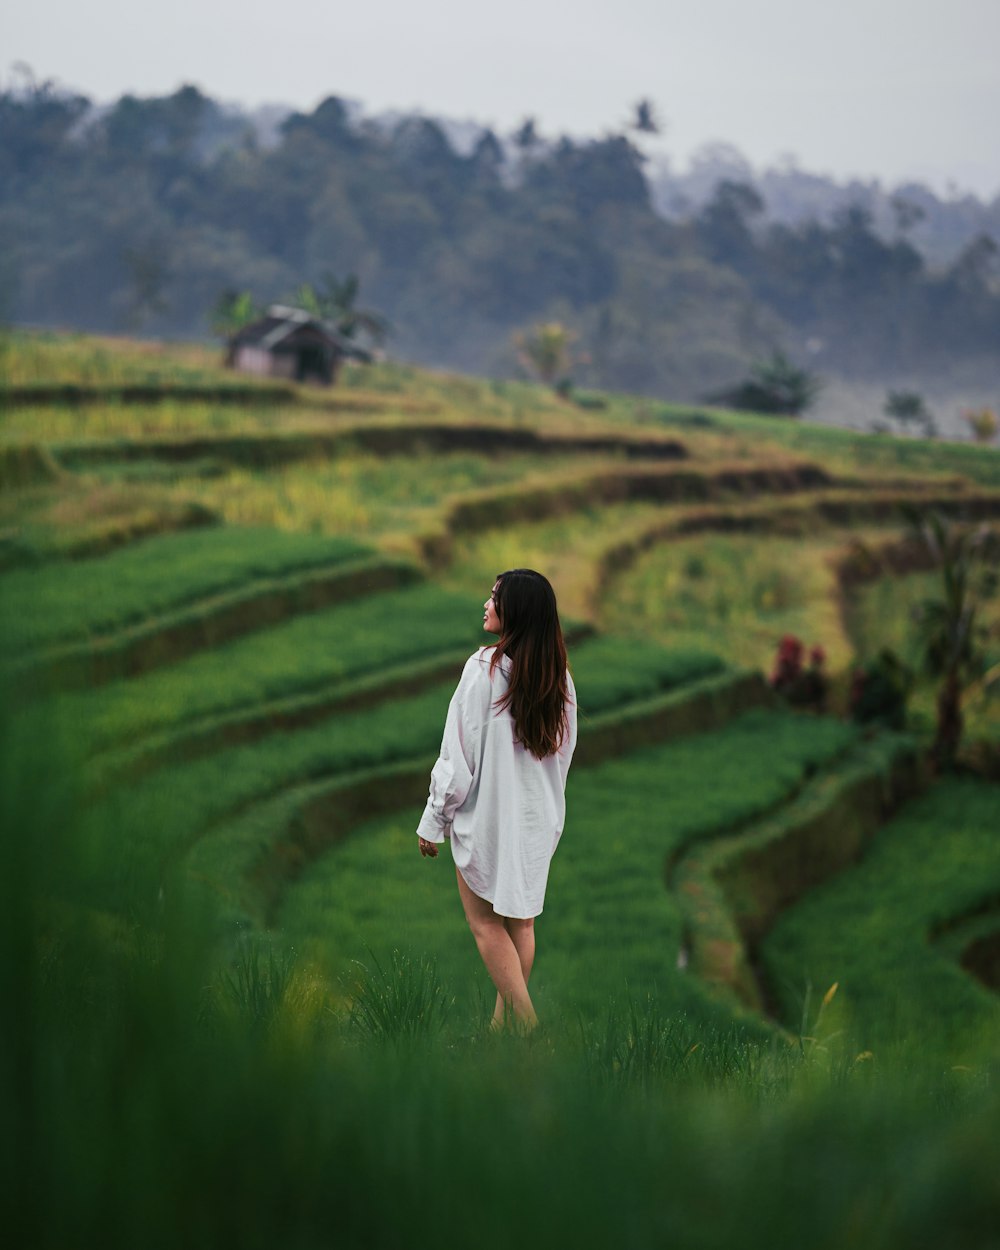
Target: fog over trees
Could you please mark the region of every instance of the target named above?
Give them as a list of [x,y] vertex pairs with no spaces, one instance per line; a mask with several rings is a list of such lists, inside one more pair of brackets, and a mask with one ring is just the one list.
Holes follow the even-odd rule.
[[529,117],[513,136],[407,114],[375,119],[332,95],[310,113],[240,113],[188,86],[165,98],[123,97],[108,108],[28,78],[0,93],[0,314],[17,323],[206,338],[222,292],[247,291],[261,305],[333,276],[357,275],[364,303],[389,319],[389,352],[409,360],[506,375],[519,369],[514,333],[538,322],[563,323],[574,335],[574,380],[586,384],[695,399],[743,376],[749,363],[777,349],[820,373],[911,386],[943,369],[996,378],[1000,373],[1000,201],[938,197],[922,186],[838,185],[788,165],[759,175],[731,148],[710,149],[683,175],[644,157],[641,125],[585,141],[545,135]]

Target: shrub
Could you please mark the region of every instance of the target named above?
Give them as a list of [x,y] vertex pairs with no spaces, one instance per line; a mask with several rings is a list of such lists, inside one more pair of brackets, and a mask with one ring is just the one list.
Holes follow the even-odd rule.
[[792,364],[782,352],[776,350],[768,359],[756,362],[751,368],[749,377],[731,389],[714,395],[710,399],[736,409],[768,414],[798,416],[812,405],[822,387],[822,381],[818,376]]
[[882,724],[895,729],[901,729],[905,722],[907,701],[912,690],[914,678],[912,672],[890,648],[883,648],[876,657],[854,668],[849,705],[852,718],[859,724]]
[[512,338],[522,365],[546,384],[555,386],[560,379],[567,379],[572,363],[571,345],[577,336],[558,321],[534,325],[529,331],[516,333]]
[[769,679],[771,687],[794,705],[808,707],[821,711],[825,708],[827,692],[827,680],[823,668],[825,661],[825,652],[821,646],[815,644],[808,653],[808,666],[805,662],[805,648],[801,640],[792,635],[786,635],[780,640],[773,670]]
[[1000,428],[1000,420],[995,412],[987,408],[963,412],[963,418],[969,425],[976,441],[986,443],[992,441]]
[[934,437],[936,430],[935,421],[922,395],[916,392],[901,390],[888,390],[883,409],[884,413],[904,429],[909,429],[911,425],[919,425],[925,437]]

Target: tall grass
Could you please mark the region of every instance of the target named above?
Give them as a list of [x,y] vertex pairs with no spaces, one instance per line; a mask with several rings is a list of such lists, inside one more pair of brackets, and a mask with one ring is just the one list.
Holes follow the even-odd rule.
[[413,955],[393,947],[385,967],[372,950],[367,953],[367,962],[356,960],[350,986],[351,1005],[349,1019],[352,1026],[371,1041],[405,1042],[439,1032],[444,1025],[453,1002],[437,974],[436,966],[425,957]]
[[593,1020],[580,1019],[581,1045],[592,1072],[615,1087],[650,1087],[666,1082],[704,1086],[738,1085],[745,1092],[766,1096],[778,1085],[787,1090],[799,1066],[798,1057],[786,1042],[776,1036],[768,1042],[756,1027],[732,1023],[729,1027],[669,1010],[661,997],[649,991],[641,997],[630,992],[626,983],[620,995],[610,996],[604,1014]]
[[273,944],[264,945],[259,938],[253,938],[241,946],[234,955],[229,966],[220,973],[218,986],[226,1003],[253,1029],[265,1028],[276,1020],[284,1005],[289,992],[294,964],[294,954],[290,951],[276,951]]
[[[38,1247],[281,1247],[539,1244],[758,1250],[808,1239],[822,1250],[995,1250],[1000,1170],[995,1015],[941,942],[927,950],[927,931],[995,889],[996,850],[985,837],[993,793],[952,790],[877,841],[871,857],[832,891],[807,898],[769,949],[797,1045],[712,1000],[675,962],[683,920],[662,879],[671,854],[774,809],[847,746],[853,731],[834,722],[767,714],[572,774],[566,834],[554,862],[531,989],[544,1023],[532,1040],[482,1037],[491,992],[445,865],[417,856],[414,811],[363,825],[288,890],[275,933],[240,936],[228,921],[247,912],[243,871],[294,815],[294,792],[257,802],[257,796],[319,770],[436,745],[450,684],[420,705],[387,706],[403,723],[334,719],[318,735],[163,773],[89,808],[80,794],[90,780],[72,722],[18,714],[0,697],[0,1162],[1,1225],[12,1245]],[[688,548],[685,576],[707,591],[682,620],[666,621],[676,596],[623,579],[622,623],[634,637],[662,636],[739,660],[757,583],[788,602],[763,624],[826,638],[797,584],[801,567],[770,541],[741,559]],[[602,422],[681,420],[690,443],[758,457],[765,437],[858,464],[869,451],[883,467],[994,473],[977,449],[955,452],[713,413],[709,430],[657,405],[611,397]],[[536,388],[440,377],[395,366],[348,372],[346,384],[400,394],[401,416],[425,403],[506,421],[566,429],[596,420]],[[524,562],[579,571],[581,587],[615,517],[595,515],[496,535],[506,546],[468,546],[459,571],[477,607],[483,573]],[[596,642],[573,658],[582,707],[635,697],[685,678],[676,656]],[[213,659],[260,666],[247,682],[231,674],[232,692],[250,703],[308,685],[321,666],[301,637],[301,671],[291,643],[270,669],[258,654],[222,649]],[[178,688],[144,686],[166,711],[144,722],[136,706],[101,704],[119,734],[228,706],[222,676],[203,702],[177,665]],[[127,368],[106,343],[97,359],[34,360],[32,376],[121,381]],[[324,524],[304,470],[302,496],[286,507],[290,525]],[[386,631],[360,616],[342,670],[365,663],[364,621],[394,656]],[[393,487],[360,467],[348,498],[363,501]],[[198,841],[202,822],[249,798],[254,803]],[[707,590],[723,586],[733,603],[723,630]],[[20,608],[35,620],[47,602],[26,594]],[[134,599],[142,615],[160,600],[147,590]],[[841,987],[820,1013],[815,1001],[839,978]],[[994,1032],[966,1046],[985,1020]]]
[[[31,741],[3,716],[0,728],[0,1117],[0,1197],[8,1239],[40,1250],[237,1245],[248,1250],[344,1245],[504,1246],[526,1235],[556,1246],[682,1244],[695,1250],[734,1245],[763,1250],[807,1235],[823,1250],[988,1249],[994,1240],[1000,1103],[985,1070],[942,1074],[935,1063],[894,1072],[863,1063],[835,1073],[804,1050],[784,1049],[696,1013],[681,1020],[661,998],[639,991],[582,1034],[570,1010],[531,1039],[483,1039],[467,1012],[432,1028],[401,1029],[401,1020],[434,1020],[433,1004],[451,995],[446,981],[427,978],[419,1011],[420,961],[381,964],[382,1019],[394,1045],[377,1044],[366,1030],[295,990],[263,946],[219,953],[207,921],[176,879],[151,896],[135,877],[126,920],[114,921],[102,907],[105,878],[128,845],[129,826],[82,831],[77,815],[73,760],[54,733]],[[234,1010],[219,1006],[228,969]]]

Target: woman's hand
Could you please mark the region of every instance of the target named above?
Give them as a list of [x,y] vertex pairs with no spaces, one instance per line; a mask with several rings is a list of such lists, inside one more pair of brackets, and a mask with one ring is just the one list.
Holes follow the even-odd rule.
[[419,836],[419,849],[422,857],[429,857],[433,858],[438,856],[438,845]]

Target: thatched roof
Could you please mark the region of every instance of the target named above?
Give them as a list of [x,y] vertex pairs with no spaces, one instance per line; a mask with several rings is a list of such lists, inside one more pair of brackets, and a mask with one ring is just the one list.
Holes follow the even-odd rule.
[[298,308],[276,304],[270,306],[265,316],[243,327],[229,339],[230,350],[242,346],[251,346],[267,352],[291,351],[305,341],[323,343],[333,354],[370,362],[372,354],[338,331],[334,324]]

